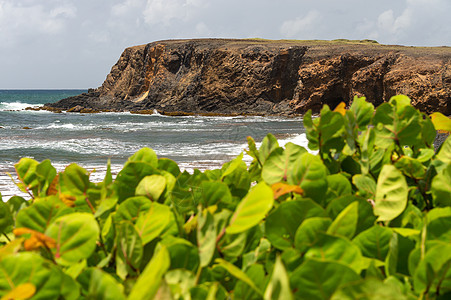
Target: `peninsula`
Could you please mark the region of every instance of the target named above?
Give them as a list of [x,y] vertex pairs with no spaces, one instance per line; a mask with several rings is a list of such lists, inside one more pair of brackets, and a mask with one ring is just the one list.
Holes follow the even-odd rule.
[[364,96],[376,106],[397,94],[404,94],[410,97],[414,106],[425,112],[438,111],[446,115],[451,115],[451,47],[413,47],[382,45],[370,40],[356,41],[343,40],[325,41],[270,40],[250,39],[243,40],[231,39],[196,39],[192,40],[174,40],[160,41],[125,49],[118,61],[112,68],[102,86],[82,94],[45,105],[43,109],[79,111],[116,111],[149,112],[155,110],[168,113],[290,115],[302,114],[310,109],[317,113],[324,103],[334,108],[340,101],[349,102],[355,95]]

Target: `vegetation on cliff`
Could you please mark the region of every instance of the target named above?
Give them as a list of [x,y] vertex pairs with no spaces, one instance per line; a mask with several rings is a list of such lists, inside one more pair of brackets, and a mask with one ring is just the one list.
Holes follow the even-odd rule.
[[29,200],[15,196],[5,203],[0,201],[0,230],[3,234],[0,250],[0,296],[4,299],[343,299],[449,299],[451,290],[451,137],[436,151],[433,146],[436,129],[451,131],[450,119],[440,114],[426,115],[413,108],[406,96],[396,96],[376,109],[363,98],[355,98],[348,111],[340,104],[333,112],[325,105],[317,119],[307,112],[304,119],[310,149],[319,151],[315,156],[299,145],[288,143],[283,149],[270,133],[258,149],[253,139],[249,137],[247,154],[255,158],[249,167],[242,160],[243,154],[216,170],[182,172],[174,161],[158,157],[151,149],[145,148],[130,157],[114,180],[109,169],[102,183],[91,183],[88,171],[72,163],[59,175],[49,161],[38,162],[28,158],[21,159],[15,166],[19,178],[18,187],[31,195]]

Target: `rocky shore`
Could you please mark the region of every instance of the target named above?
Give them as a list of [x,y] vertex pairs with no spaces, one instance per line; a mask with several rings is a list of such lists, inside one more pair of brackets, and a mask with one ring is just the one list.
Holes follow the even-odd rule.
[[415,107],[426,112],[438,111],[446,115],[451,115],[451,47],[409,47],[380,45],[373,41],[288,41],[201,39],[160,41],[144,45],[127,48],[113,67],[102,85],[83,94],[44,105],[44,109],[56,111],[69,110],[74,112],[127,111],[141,113],[157,111],[168,114],[235,114],[290,115],[302,114],[310,109],[317,113],[324,103],[333,107],[342,101],[349,102],[355,95],[366,96],[369,101],[377,105],[397,94],[405,94],[411,98]]

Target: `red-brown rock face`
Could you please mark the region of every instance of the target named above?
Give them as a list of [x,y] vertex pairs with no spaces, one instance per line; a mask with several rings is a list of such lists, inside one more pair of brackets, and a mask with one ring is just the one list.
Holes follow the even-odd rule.
[[316,113],[324,103],[333,107],[342,101],[349,102],[355,95],[364,96],[376,105],[399,93],[409,95],[416,107],[427,112],[437,111],[451,115],[451,48],[421,48],[379,45],[372,43],[353,43],[308,41],[210,40],[200,40],[162,41],[126,49],[100,88],[78,96],[65,99],[47,106],[67,109],[79,105],[87,108],[117,110],[141,110],[156,109],[166,111],[233,113],[284,114],[302,113],[312,108]]

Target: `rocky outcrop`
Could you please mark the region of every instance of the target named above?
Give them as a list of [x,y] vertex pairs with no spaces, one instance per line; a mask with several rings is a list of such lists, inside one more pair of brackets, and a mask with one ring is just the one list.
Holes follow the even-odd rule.
[[48,108],[69,110],[74,107],[96,110],[123,111],[147,111],[158,110],[168,112],[207,113],[211,112],[229,114],[237,113],[286,115],[304,113],[310,108],[317,112],[324,103],[333,107],[342,101],[349,102],[355,95],[364,96],[376,105],[399,93],[409,95],[416,107],[427,112],[437,111],[451,115],[451,47],[422,48],[381,45],[366,41],[286,41],[205,39],[201,40],[183,40],[163,41],[127,48],[113,67],[102,86],[75,97],[67,98],[52,104],[45,104]]

